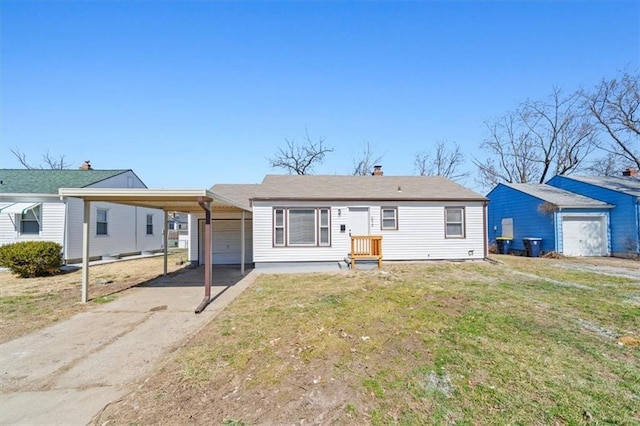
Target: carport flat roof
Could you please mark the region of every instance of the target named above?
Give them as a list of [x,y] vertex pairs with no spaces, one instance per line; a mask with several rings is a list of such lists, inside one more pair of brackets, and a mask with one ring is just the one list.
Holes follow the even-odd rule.
[[221,197],[206,189],[159,189],[137,188],[60,188],[58,194],[62,197],[70,197],[79,198],[93,202],[108,202],[172,211],[190,212],[203,211],[200,202],[211,203],[213,208],[231,207],[246,210],[246,207],[239,205],[231,200]]

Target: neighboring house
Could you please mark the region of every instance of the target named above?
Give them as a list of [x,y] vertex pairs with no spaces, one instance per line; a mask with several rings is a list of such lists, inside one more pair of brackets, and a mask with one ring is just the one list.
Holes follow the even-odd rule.
[[541,251],[546,252],[554,251],[569,256],[605,256],[610,254],[609,234],[610,224],[610,212],[613,206],[605,202],[586,197],[545,184],[518,184],[500,183],[487,196],[490,200],[488,210],[488,224],[490,241],[495,242],[498,237],[511,239],[510,249],[525,252],[524,238],[541,238]]
[[[254,263],[257,268],[285,264],[321,263],[334,264],[342,261],[350,254],[351,237],[382,236],[381,249],[383,260],[483,259],[487,253],[486,230],[486,198],[444,177],[405,177],[383,176],[380,169],[377,176],[267,175],[261,184],[216,184],[210,189],[216,199],[224,204],[213,208],[212,217],[213,239],[213,264],[239,263],[241,247],[245,247],[245,262]],[[203,264],[203,216],[191,215],[190,229],[200,230],[192,233],[190,247],[190,260]],[[241,237],[244,228],[244,245]]]
[[188,234],[188,213],[172,212],[168,216],[168,246],[171,247],[187,248],[189,239]]
[[[59,188],[147,188],[132,170],[93,170],[87,161],[79,170],[22,169],[0,169],[0,245],[23,241],[54,241],[63,246],[63,259],[68,263],[80,260],[82,256],[83,201],[75,198],[61,198],[58,194]],[[161,250],[164,213],[160,210],[109,203],[91,203],[90,220],[90,257],[94,259],[106,256],[114,256]]]
[[621,177],[573,176],[557,175],[547,182],[549,185],[599,200],[614,206],[611,212],[610,226],[611,240],[611,253],[615,256],[640,256],[640,180],[637,176],[637,171],[628,168]]

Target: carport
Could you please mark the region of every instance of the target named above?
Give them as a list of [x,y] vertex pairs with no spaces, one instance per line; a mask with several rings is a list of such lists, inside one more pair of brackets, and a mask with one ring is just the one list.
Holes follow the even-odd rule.
[[164,266],[163,274],[167,275],[168,249],[168,226],[169,212],[176,211],[188,213],[205,212],[205,227],[204,240],[205,252],[204,297],[196,309],[196,313],[202,312],[210,302],[211,296],[212,271],[211,238],[211,223],[212,209],[216,206],[223,208],[233,207],[242,211],[241,222],[241,273],[244,274],[245,263],[244,256],[245,252],[244,241],[245,228],[244,223],[246,207],[218,195],[206,189],[192,189],[180,190],[136,188],[60,188],[59,193],[60,198],[69,197],[82,199],[84,203],[83,226],[82,273],[82,303],[86,303],[88,299],[89,270],[90,246],[89,248],[91,202],[106,202],[164,210],[164,230],[163,234]]

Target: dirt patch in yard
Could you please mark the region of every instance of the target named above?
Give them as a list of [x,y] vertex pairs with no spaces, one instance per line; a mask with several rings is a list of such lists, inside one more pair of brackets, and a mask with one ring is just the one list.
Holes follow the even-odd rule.
[[[163,256],[140,257],[90,266],[89,293],[90,303],[81,304],[82,270],[78,269],[48,277],[20,278],[7,271],[0,271],[0,343],[7,341],[72,316],[77,313],[91,309],[97,304],[106,303],[117,298],[120,293],[149,282],[163,274]],[[168,272],[173,273],[185,268],[185,252],[180,251],[169,254]]]

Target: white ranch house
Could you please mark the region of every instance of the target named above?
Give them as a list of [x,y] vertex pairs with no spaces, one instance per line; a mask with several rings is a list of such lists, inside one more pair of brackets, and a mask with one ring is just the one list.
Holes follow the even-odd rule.
[[[82,199],[71,197],[60,197],[59,188],[147,188],[132,170],[94,170],[86,162],[82,168],[75,170],[22,169],[0,169],[0,245],[23,241],[53,241],[63,246],[63,257],[67,264],[82,261],[84,205]],[[162,250],[162,240],[164,214],[161,210],[103,202],[96,202],[91,205],[90,216],[90,258],[115,257]]]
[[[487,198],[443,177],[412,176],[408,177],[373,175],[369,176],[267,175],[261,184],[217,184],[210,189],[214,198],[225,204],[212,209],[212,264],[217,265],[246,263],[261,268],[286,265],[318,264],[337,265],[349,259],[352,239],[362,237],[366,240],[380,238],[380,250],[383,261],[484,259],[487,255],[486,220]],[[195,264],[205,264],[204,237],[204,213],[197,212],[190,216],[190,261]],[[365,251],[370,249],[365,241]]]
[[[170,211],[189,212],[189,241],[188,260],[195,265],[204,265],[204,297],[195,312],[202,312],[210,301],[213,265],[238,265],[242,274],[246,265],[255,265],[256,269],[287,265],[328,265],[336,268],[355,258],[359,261],[372,257],[386,261],[431,260],[479,260],[488,256],[486,220],[487,198],[443,177],[384,177],[380,171],[372,176],[295,176],[267,175],[261,184],[218,184],[207,190],[73,188],[61,188],[58,192],[62,197],[83,199],[85,211],[91,211],[97,203],[117,203],[132,206],[162,210],[167,224]],[[83,255],[82,301],[87,302],[89,276],[88,255]],[[90,232],[83,232],[84,245],[90,248]],[[168,270],[165,250],[164,273]],[[85,215],[85,229],[88,222]]]

